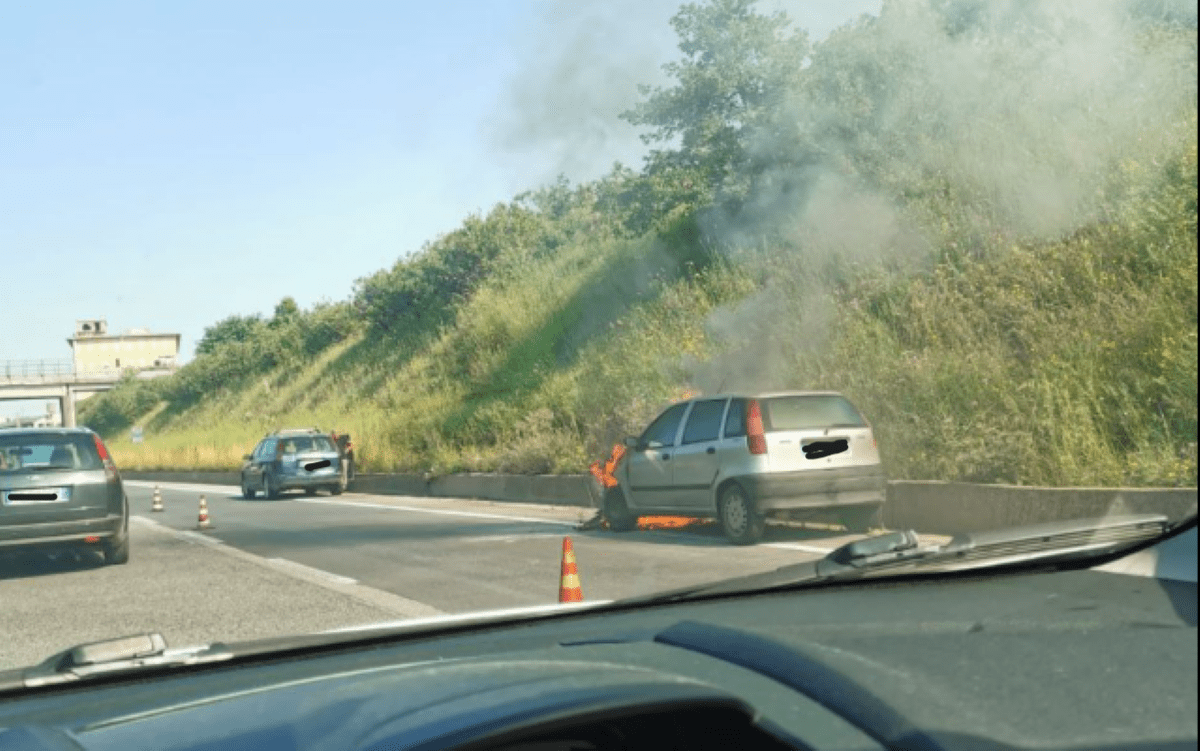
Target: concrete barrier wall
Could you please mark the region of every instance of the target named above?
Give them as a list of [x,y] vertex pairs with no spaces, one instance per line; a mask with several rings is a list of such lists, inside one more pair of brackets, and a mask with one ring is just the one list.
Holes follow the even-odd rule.
[[[1138,513],[1165,513],[1173,522],[1197,514],[1197,488],[1166,489],[1051,488],[942,482],[894,481],[888,484],[888,498],[884,511],[884,525],[891,529],[913,529],[924,533],[949,535],[1061,520]],[[420,475],[392,474],[361,474],[351,483],[351,491],[372,494],[464,498],[585,507],[597,507],[591,475],[520,475],[460,474],[428,478]],[[238,472],[121,472],[124,478],[150,481],[237,485],[240,481]]]
[[1163,513],[1174,522],[1197,514],[1197,488],[1168,489],[1056,488],[940,482],[894,481],[889,484],[884,513],[884,525],[892,529],[912,529],[926,533],[950,535],[973,531],[981,531],[1054,521],[1140,513]]

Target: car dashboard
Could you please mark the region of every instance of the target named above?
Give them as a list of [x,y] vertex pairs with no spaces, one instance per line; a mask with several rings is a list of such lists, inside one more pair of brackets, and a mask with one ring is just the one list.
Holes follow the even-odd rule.
[[451,626],[434,633],[354,632],[336,644],[263,643],[226,663],[122,676],[0,695],[0,751],[164,749],[171,751],[294,749],[572,751],[599,749],[1113,749],[1177,749],[1197,747],[1196,583],[1092,570],[1037,570],[991,576],[962,573],[823,586],[806,590],[725,596],[701,602],[622,608],[620,604],[508,623]]

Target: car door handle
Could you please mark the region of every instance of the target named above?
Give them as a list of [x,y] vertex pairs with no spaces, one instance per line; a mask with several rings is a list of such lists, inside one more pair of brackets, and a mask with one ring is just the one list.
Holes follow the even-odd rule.
[[661,455],[661,460],[665,461],[670,459],[670,454],[665,453]]
[[706,451],[706,453],[711,455],[716,453],[716,451],[715,447],[708,447]]

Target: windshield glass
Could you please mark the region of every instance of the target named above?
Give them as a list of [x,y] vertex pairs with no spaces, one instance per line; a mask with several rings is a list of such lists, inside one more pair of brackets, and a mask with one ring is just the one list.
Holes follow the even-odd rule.
[[[1197,476],[1197,29],[1195,4],[1172,0],[978,2],[974,0],[608,0],[601,2],[113,3],[11,3],[0,26],[0,196],[4,332],[0,337],[0,501],[0,559],[0,668],[26,665],[79,643],[158,630],[172,646],[307,634],[378,623],[647,596],[815,561],[846,545],[912,529],[922,546],[1027,525],[1150,514],[1174,523],[1195,516]],[[92,435],[28,437],[58,427],[90,428]]]

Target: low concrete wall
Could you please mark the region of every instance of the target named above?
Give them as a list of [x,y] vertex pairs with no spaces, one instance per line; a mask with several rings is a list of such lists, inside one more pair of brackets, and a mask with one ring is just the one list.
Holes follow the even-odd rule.
[[[911,529],[930,534],[950,535],[1061,520],[1138,513],[1163,513],[1173,521],[1197,514],[1197,488],[1166,489],[1052,488],[942,482],[894,481],[888,484],[888,498],[884,511],[884,525],[891,529]],[[351,491],[375,494],[465,498],[586,507],[596,507],[591,475],[519,475],[461,474],[432,477],[408,474],[361,474],[351,484]],[[238,472],[122,472],[125,478],[150,481],[237,485],[240,481]]]
[[924,533],[949,535],[1054,521],[1140,513],[1163,513],[1174,522],[1197,514],[1197,488],[1154,488],[1150,489],[1100,488],[1055,488],[1003,485],[985,485],[945,482],[895,481],[889,483],[888,498],[884,511],[884,526],[893,529],[913,529]]
[[122,479],[153,482],[186,483],[225,485],[240,485],[240,472],[204,471],[134,471],[120,470]]
[[[499,475],[478,473],[429,477],[413,474],[358,474],[350,485],[350,491],[369,494],[464,498],[587,507],[597,506],[589,490],[591,475]],[[122,476],[132,480],[227,485],[238,485],[241,481],[239,472],[195,471],[122,471]]]

